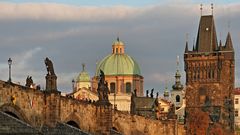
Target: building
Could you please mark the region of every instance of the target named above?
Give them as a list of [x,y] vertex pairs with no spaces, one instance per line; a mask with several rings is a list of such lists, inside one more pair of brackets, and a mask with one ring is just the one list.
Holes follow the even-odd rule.
[[235,118],[234,116],[235,125],[235,129],[239,129],[240,127],[240,88],[235,88],[234,93],[234,114]]
[[81,71],[76,79],[76,83],[75,90],[78,91],[85,88],[86,89],[91,89],[91,83],[90,76],[86,70],[85,69],[85,64],[82,64],[82,71]]
[[109,101],[113,104],[116,109],[123,111],[130,112],[131,96],[131,92],[136,89],[136,93],[140,96],[143,96],[143,78],[141,75],[140,67],[134,59],[125,53],[125,47],[124,43],[117,38],[117,40],[113,42],[112,49],[112,54],[107,55],[106,57],[97,64],[96,73],[91,82],[89,75],[85,69],[85,65],[83,65],[83,69],[78,76],[74,85],[74,89],[73,93],[69,94],[75,96],[73,97],[82,100],[87,100],[96,101],[98,98],[97,91],[97,87],[99,79],[99,74],[101,69],[105,75],[105,79],[108,84],[109,89],[110,87]]
[[137,115],[142,116],[147,118],[156,119],[157,119],[157,115],[156,111],[157,113],[159,109],[158,97],[155,97],[157,98],[147,96],[145,97],[139,97],[135,94],[132,94],[131,101],[131,111],[130,111],[132,115]]
[[227,34],[225,45],[222,45],[221,40],[218,44],[217,37],[213,15],[202,15],[200,19],[198,30],[196,43],[191,51],[188,48],[188,42],[186,45],[184,56],[186,79],[186,124],[187,134],[209,134],[207,133],[216,134],[233,134],[234,128],[234,107],[233,103],[234,77],[235,79],[234,72],[234,50],[232,42],[230,33]]
[[72,82],[74,83],[73,86],[73,93],[67,94],[69,95],[73,95],[74,98],[81,100],[88,100],[97,101],[98,99],[98,97],[96,91],[92,91],[91,88],[91,81],[90,76],[86,70],[85,68],[85,64],[82,64],[82,71],[81,71],[76,79],[75,84],[74,81]]
[[177,68],[175,76],[175,83],[172,87],[171,94],[171,101],[174,105],[175,109],[175,113],[177,116],[178,120],[180,123],[184,123],[185,111],[185,102],[184,104],[185,96],[185,91],[184,87],[181,83],[181,79],[180,81],[181,75],[179,69],[179,58],[178,56],[177,63]]
[[143,96],[143,81],[144,83],[143,77],[141,74],[140,67],[138,64],[132,57],[125,53],[125,47],[124,43],[117,38],[117,40],[113,42],[112,47],[112,53],[108,55],[104,58],[97,64],[96,73],[92,80],[92,89],[93,91],[97,91],[97,87],[100,70],[102,70],[103,71],[105,75],[105,79],[108,83],[108,87],[110,88],[110,92],[109,99],[112,104],[119,110],[126,111],[130,112],[131,94],[132,90],[136,90],[137,95],[142,96]]

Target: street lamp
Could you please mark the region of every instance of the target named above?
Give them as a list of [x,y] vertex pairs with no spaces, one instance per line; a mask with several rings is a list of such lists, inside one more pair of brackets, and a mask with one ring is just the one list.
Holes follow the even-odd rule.
[[8,82],[11,82],[11,71],[12,59],[10,58],[8,59],[9,71],[9,78]]

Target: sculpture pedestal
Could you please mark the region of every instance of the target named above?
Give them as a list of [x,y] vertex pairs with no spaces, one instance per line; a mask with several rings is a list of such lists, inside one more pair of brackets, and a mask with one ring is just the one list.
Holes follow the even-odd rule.
[[96,105],[97,114],[96,112],[97,125],[98,123],[97,128],[97,135],[110,135],[110,131],[112,128],[112,105],[110,103],[104,102],[106,103],[102,102],[97,102]]
[[46,90],[49,91],[57,91],[57,76],[55,75],[46,75],[45,79],[46,77]]

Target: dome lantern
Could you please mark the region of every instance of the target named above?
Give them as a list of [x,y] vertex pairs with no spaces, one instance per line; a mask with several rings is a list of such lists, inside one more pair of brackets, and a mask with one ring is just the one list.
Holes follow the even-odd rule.
[[118,39],[120,38],[118,37],[117,36],[117,40],[113,42],[112,47],[112,53],[115,54],[124,54],[124,43]]

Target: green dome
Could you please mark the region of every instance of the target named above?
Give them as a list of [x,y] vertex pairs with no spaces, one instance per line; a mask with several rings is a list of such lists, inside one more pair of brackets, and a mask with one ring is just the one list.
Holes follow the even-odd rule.
[[76,80],[78,82],[90,82],[90,78],[89,74],[85,71],[84,70],[81,72],[80,73]]
[[98,76],[100,72],[100,68],[104,73],[106,75],[141,75],[140,68],[136,61],[131,57],[126,54],[111,54],[107,56],[101,61],[97,64],[96,75],[97,76]]

